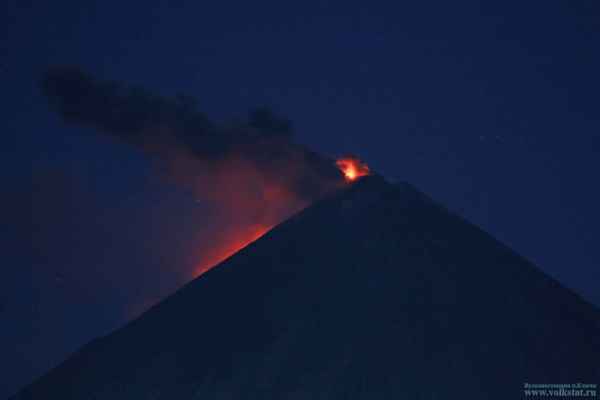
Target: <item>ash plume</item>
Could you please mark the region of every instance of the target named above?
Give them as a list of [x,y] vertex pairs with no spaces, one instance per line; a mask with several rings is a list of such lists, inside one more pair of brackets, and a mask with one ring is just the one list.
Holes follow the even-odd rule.
[[246,120],[226,123],[217,123],[197,109],[195,100],[188,96],[166,97],[154,94],[142,88],[115,82],[96,79],[78,67],[62,66],[49,69],[41,82],[41,88],[54,110],[60,114],[66,122],[94,128],[100,132],[131,145],[147,154],[169,179],[193,191],[197,198],[209,201],[222,222],[213,236],[212,250],[197,256],[201,259],[191,275],[196,276],[260,235],[293,213],[303,208],[324,194],[343,184],[345,179],[333,161],[321,156],[294,142],[292,125],[289,120],[278,116],[268,109],[262,108],[250,112]]
[[[293,142],[291,121],[276,115],[267,108],[256,109],[249,114],[247,121],[227,124],[219,124],[212,121],[203,113],[197,109],[195,99],[184,95],[171,98],[154,94],[140,87],[125,85],[117,82],[97,80],[77,67],[54,67],[47,71],[42,81],[42,90],[56,111],[68,122],[91,126],[104,133],[136,146],[163,160],[172,161],[172,157],[185,153],[190,159],[202,161],[208,169],[207,174],[221,168],[226,162],[234,160],[254,169],[261,178],[285,189],[302,199],[309,201],[322,194],[340,182],[341,176],[333,161],[320,156]],[[187,171],[193,175],[197,171]]]

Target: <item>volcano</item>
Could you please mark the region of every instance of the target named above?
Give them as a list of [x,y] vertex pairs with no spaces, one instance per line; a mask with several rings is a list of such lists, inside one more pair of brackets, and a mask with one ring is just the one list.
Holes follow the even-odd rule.
[[20,391],[13,399],[449,399],[503,399],[523,397],[524,383],[600,383],[600,311],[475,226],[448,211],[408,184],[389,184],[377,175],[361,178],[304,209],[112,334],[92,341],[53,370]]

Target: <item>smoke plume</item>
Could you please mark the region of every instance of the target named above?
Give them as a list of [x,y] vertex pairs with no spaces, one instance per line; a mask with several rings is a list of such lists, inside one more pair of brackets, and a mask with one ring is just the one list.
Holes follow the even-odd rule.
[[140,149],[152,158],[168,178],[193,191],[198,198],[210,201],[221,218],[222,223],[215,235],[214,251],[199,256],[200,260],[192,275],[197,275],[253,240],[290,215],[344,183],[344,178],[334,161],[323,157],[294,142],[291,122],[264,108],[253,110],[245,121],[218,124],[197,109],[195,100],[187,95],[170,98],[156,95],[141,88],[108,81],[97,80],[77,67],[54,67],[47,72],[42,82],[42,89],[54,109],[68,122],[88,126]]

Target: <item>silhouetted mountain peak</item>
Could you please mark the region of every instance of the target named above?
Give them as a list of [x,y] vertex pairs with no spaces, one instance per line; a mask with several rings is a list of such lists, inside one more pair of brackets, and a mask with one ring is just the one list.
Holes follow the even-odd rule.
[[23,390],[16,399],[275,399],[474,398],[503,399],[521,397],[524,382],[599,382],[600,312],[478,228],[456,216],[406,183],[391,185],[378,176],[368,176],[308,207],[186,286],[120,330],[89,344],[48,374]]

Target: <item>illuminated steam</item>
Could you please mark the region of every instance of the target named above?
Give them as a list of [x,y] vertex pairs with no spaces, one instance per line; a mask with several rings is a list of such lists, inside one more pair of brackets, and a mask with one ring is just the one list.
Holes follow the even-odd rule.
[[[209,201],[220,217],[221,224],[212,238],[213,242],[210,250],[197,255],[198,262],[189,276],[196,276],[263,234],[272,227],[325,194],[344,184],[344,176],[333,161],[315,153],[293,141],[291,123],[286,119],[277,116],[267,109],[259,109],[250,113],[246,121],[226,124],[215,123],[196,108],[194,99],[186,97],[169,98],[153,94],[142,88],[129,86],[114,82],[97,80],[78,68],[70,67],[56,67],[48,71],[42,82],[42,89],[54,109],[68,122],[92,127],[105,134],[131,145],[147,154],[157,165],[160,171],[171,180],[193,191],[197,198]],[[349,173],[342,167],[347,180]]]

